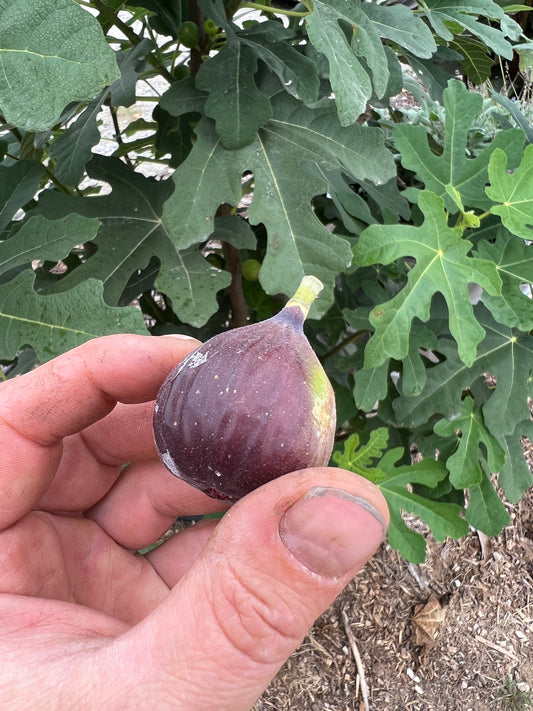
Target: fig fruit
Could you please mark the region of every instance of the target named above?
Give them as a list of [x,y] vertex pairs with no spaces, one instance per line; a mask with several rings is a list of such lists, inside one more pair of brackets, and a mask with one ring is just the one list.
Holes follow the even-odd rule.
[[212,18],[207,18],[204,22],[204,31],[207,36],[211,38],[215,37],[218,34],[219,28]]
[[179,43],[188,48],[193,48],[198,45],[200,38],[200,31],[198,25],[191,21],[185,21],[178,28],[177,36]]
[[247,259],[242,263],[241,267],[242,275],[245,280],[253,282],[258,280],[261,267],[261,263],[255,259]]
[[288,472],[313,466],[327,466],[332,452],[336,420],[333,388],[303,332],[303,324],[312,303],[322,288],[321,282],[313,276],[305,276],[294,296],[278,314],[267,320],[216,335],[194,351],[170,372],[157,397],[153,423],[156,446],[163,463],[171,473],[213,497],[233,502],[265,483]]

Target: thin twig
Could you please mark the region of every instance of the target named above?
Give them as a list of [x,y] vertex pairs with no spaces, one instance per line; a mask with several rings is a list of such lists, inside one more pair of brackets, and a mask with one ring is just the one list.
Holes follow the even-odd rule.
[[231,274],[232,280],[228,288],[228,294],[230,298],[232,313],[231,323],[233,328],[241,327],[247,324],[248,320],[248,306],[244,294],[242,283],[242,274],[240,252],[234,247],[227,242],[222,242],[226,270]]
[[354,634],[350,626],[348,616],[345,610],[342,610],[342,617],[346,633],[356,665],[359,678],[364,707],[365,711],[370,711],[368,687],[366,681],[363,665],[357,646]]
[[480,635],[476,635],[475,639],[479,642],[483,644],[491,649],[504,655],[511,659],[517,663],[520,662],[519,658],[513,653],[503,647],[492,642],[484,637]]

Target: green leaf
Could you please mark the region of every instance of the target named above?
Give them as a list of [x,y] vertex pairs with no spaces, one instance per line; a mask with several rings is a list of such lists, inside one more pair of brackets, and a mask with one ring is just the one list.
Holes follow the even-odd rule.
[[[459,505],[432,500],[413,493],[409,489],[410,485],[418,483],[431,488],[435,487],[446,477],[447,473],[444,463],[430,459],[425,459],[415,464],[396,467],[388,466],[386,470],[388,476],[387,480],[378,485],[389,504],[389,508],[397,511],[401,510],[414,514],[425,522],[430,528],[437,541],[443,541],[446,537],[459,538],[465,535],[468,531],[468,526],[465,520],[461,517],[462,509]],[[380,464],[383,469],[383,460]],[[423,562],[419,559],[415,562]]]
[[533,143],[533,126],[521,108],[520,103],[506,96],[495,92],[491,92],[492,99],[499,103],[508,111],[510,115],[526,135],[527,141],[529,143]]
[[[147,9],[151,11],[151,16],[149,16],[149,23],[156,31],[164,35],[169,35],[176,39],[178,30],[180,25],[189,18],[186,4],[178,0],[137,0],[133,2],[126,3],[130,10],[132,5],[136,7],[139,6]],[[109,5],[109,0],[105,3]]]
[[210,315],[216,311],[217,305],[216,294],[231,284],[231,275],[210,265],[204,257],[197,245],[187,249],[174,252],[170,255],[163,258],[162,267],[156,281],[157,288],[171,298],[173,309],[181,321],[188,323],[196,327],[204,326]]
[[354,385],[353,392],[354,400],[358,408],[368,413],[373,410],[377,402],[385,398],[387,394],[388,386],[388,375],[389,369],[388,359],[385,362],[373,368],[357,370],[354,376]]
[[412,319],[416,317],[423,321],[428,320],[432,296],[437,292],[442,293],[448,305],[450,330],[457,342],[461,359],[469,365],[473,362],[478,344],[484,336],[484,331],[475,318],[469,298],[468,285],[474,281],[492,294],[499,294],[502,282],[493,263],[467,256],[472,244],[463,238],[460,228],[448,228],[442,199],[427,190],[420,194],[419,205],[425,216],[424,224],[419,227],[404,225],[371,225],[361,235],[354,249],[354,260],[358,265],[388,264],[401,257],[410,256],[416,258],[416,264],[409,273],[406,286],[391,300],[373,308],[369,318],[376,331],[365,348],[365,367],[377,366],[389,357],[404,359],[409,351],[409,336]]
[[[417,395],[422,391],[426,381],[426,369],[421,353],[421,349],[431,349],[437,347],[437,338],[429,329],[419,322],[415,322],[410,335],[408,355],[401,361],[401,388],[404,395]],[[354,381],[353,396],[357,407],[366,412],[372,411],[375,407],[377,402],[386,399],[391,380],[389,376],[389,358],[380,365],[366,369],[357,369],[354,373]],[[364,312],[369,310],[360,307],[356,311],[344,310],[344,315],[348,324],[357,330],[365,329],[372,330],[369,322],[361,322]]]
[[99,221],[73,214],[59,220],[52,221],[40,216],[31,216],[11,238],[0,243],[0,274],[3,274],[18,266],[27,264],[34,260],[44,260],[57,261],[67,256],[71,249],[77,245],[93,239],[98,231]]
[[23,207],[32,199],[39,187],[45,168],[37,162],[21,160],[8,167],[0,166],[0,234],[9,223],[19,208]]
[[326,171],[321,167],[313,163],[308,165],[308,169],[311,173],[315,173],[327,183],[327,189],[342,221],[343,226],[349,231],[354,234],[359,234],[363,228],[370,224],[373,224],[376,220],[372,214],[368,202],[362,196],[358,194],[348,185],[344,176],[340,170]]
[[507,173],[508,158],[505,152],[500,149],[494,151],[489,164],[489,175],[490,185],[486,189],[487,196],[494,202],[501,203],[490,207],[490,213],[499,215],[505,227],[514,234],[528,240],[533,240],[533,145],[529,144],[525,149],[522,160],[518,168],[512,173]]
[[427,104],[427,94],[434,101],[442,102],[443,94],[447,87],[450,79],[449,73],[443,70],[443,67],[454,66],[461,61],[462,55],[446,46],[439,45],[432,58],[428,60],[421,59],[409,53],[405,52],[405,59],[415,74],[404,74],[404,88],[413,94],[419,104]]
[[229,275],[214,267],[201,255],[197,244],[191,245],[189,250],[177,250],[172,243],[167,227],[161,216],[164,202],[172,192],[172,181],[159,181],[134,172],[118,159],[99,156],[94,158],[88,166],[88,173],[91,178],[108,183],[111,187],[111,194],[86,198],[69,196],[50,190],[40,194],[39,207],[48,215],[59,217],[73,212],[100,220],[101,227],[93,243],[99,248],[95,255],[46,290],[57,292],[69,289],[87,278],[98,278],[103,282],[106,302],[117,305],[132,274],[145,268],[155,255],[162,264],[155,284],[169,296],[182,321],[197,326],[203,325],[217,308],[216,292],[228,285]]
[[383,5],[372,3],[362,3],[361,8],[370,20],[374,29],[379,36],[386,39],[421,58],[430,59],[437,50],[437,45],[431,32],[425,23],[407,7],[403,5]]
[[476,86],[479,86],[489,79],[491,75],[491,70],[495,63],[495,59],[490,54],[490,48],[483,43],[477,40],[467,36],[458,36],[449,44],[450,48],[455,49],[463,56],[462,67],[469,81]]
[[70,0],[0,0],[0,107],[7,121],[27,131],[44,131],[56,123],[67,104],[76,101],[90,100],[100,93],[103,87],[112,83],[119,75],[114,53],[107,43],[97,20],[78,5]]
[[427,523],[436,539],[440,541],[449,536],[456,538],[466,535],[468,528],[466,521],[460,517],[461,507],[455,504],[434,501],[414,493],[411,484],[420,483],[430,488],[437,486],[448,474],[443,462],[427,459],[413,465],[395,466],[402,453],[402,448],[388,451],[373,468],[369,466],[370,460],[376,458],[386,445],[386,435],[380,427],[360,454],[358,453],[359,439],[358,434],[353,434],[346,440],[343,452],[334,452],[333,459],[338,466],[366,477],[378,486],[388,503],[391,518],[388,534],[390,545],[399,551],[407,560],[414,562],[423,562],[426,548],[423,536],[406,526],[401,515],[402,511],[414,514]]
[[426,384],[419,396],[398,398],[394,403],[397,426],[414,428],[426,422],[436,413],[451,419],[461,414],[461,398],[463,390],[471,385],[478,376],[488,372],[496,378],[496,386],[482,409],[485,425],[492,435],[498,437],[512,434],[518,423],[529,420],[530,416],[527,400],[529,379],[533,366],[533,337],[497,323],[483,306],[479,305],[475,308],[477,317],[486,334],[470,367],[458,359],[456,351],[452,343],[441,342],[437,350],[447,359],[428,370]]
[[333,461],[341,467],[353,472],[361,474],[365,476],[374,482],[379,481],[384,475],[376,468],[372,468],[372,464],[376,459],[380,459],[387,447],[389,437],[387,429],[384,426],[371,431],[368,442],[361,444],[358,433],[353,434],[345,441],[343,452],[337,451],[333,453]]
[[145,57],[154,47],[153,43],[149,39],[144,39],[131,49],[119,53],[116,58],[120,72],[120,77],[114,82],[110,88],[111,102],[112,106],[118,107],[119,106],[128,107],[135,103],[136,99],[136,87],[137,81],[145,66],[146,62]]
[[187,160],[178,168],[173,178],[176,189],[164,206],[163,217],[176,247],[182,248],[205,240],[211,234],[214,216],[221,202],[236,205],[241,201],[241,176],[248,170],[254,174],[254,196],[248,211],[251,224],[264,223],[268,234],[268,245],[260,276],[261,284],[268,294],[280,294],[295,289],[304,274],[315,274],[327,287],[313,306],[312,317],[331,304],[334,277],[351,261],[350,247],[345,239],[328,231],[318,220],[311,206],[312,197],[324,193],[328,186],[318,177],[301,165],[313,162],[327,169],[341,167],[348,176],[380,182],[395,173],[391,156],[385,148],[381,131],[359,126],[342,128],[336,119],[334,105],[312,109],[299,105],[283,91],[273,98],[274,116],[260,131],[253,145],[234,151],[228,151],[222,145],[209,120],[201,120],[196,129],[197,141]]
[[257,58],[251,49],[237,41],[229,39],[220,52],[203,64],[196,78],[196,87],[209,93],[205,105],[205,113],[215,120],[217,132],[225,148],[233,150],[246,146],[253,142],[259,128],[269,120],[272,114],[271,102],[256,86],[254,78],[257,68]]
[[[358,1],[349,4],[340,0],[324,3],[319,0],[314,2],[314,11],[307,19],[307,31],[310,40],[317,50],[328,58],[331,84],[334,93],[341,125],[347,126],[355,122],[366,109],[366,105],[374,90],[378,97],[382,95],[386,88],[389,74],[386,54],[379,36],[374,30]],[[350,27],[349,37],[345,34],[344,27]],[[365,57],[368,69],[360,58]],[[374,80],[374,88],[370,75],[370,71]]]
[[240,42],[246,44],[254,53],[271,71],[275,73],[284,89],[291,95],[307,104],[313,103],[318,99],[319,79],[315,65],[313,61],[293,47],[290,41],[295,39],[294,32],[277,21],[267,21],[252,25],[241,32],[237,33]]
[[470,501],[468,506],[465,511],[465,517],[469,524],[474,528],[483,532],[489,536],[497,536],[510,521],[510,517],[503,503],[492,485],[490,480],[484,471],[481,482],[475,485],[470,488],[469,497]]
[[208,95],[197,88],[193,77],[187,77],[172,84],[160,99],[159,106],[173,116],[177,117],[184,114],[191,113],[203,113],[205,102]]
[[215,217],[214,231],[211,236],[211,240],[217,240],[221,242],[227,242],[238,249],[245,249],[254,250],[256,247],[257,240],[253,231],[249,223],[237,215],[228,215],[226,216],[219,216]]
[[403,395],[412,396],[419,394],[423,389],[426,379],[426,368],[422,359],[421,354],[421,349],[433,349],[437,347],[438,343],[436,335],[429,329],[420,323],[414,323],[411,332],[409,343],[409,349],[407,355],[402,362],[402,377],[401,384]]
[[484,473],[480,461],[481,456],[480,449],[482,444],[486,453],[488,468],[493,473],[498,473],[504,464],[505,454],[495,438],[487,431],[480,410],[474,410],[474,399],[467,396],[463,401],[461,415],[453,420],[439,420],[434,427],[434,432],[438,435],[444,437],[457,436],[457,447],[455,453],[447,459],[447,466],[450,473],[450,481],[456,489],[464,489],[481,483]]
[[65,185],[75,186],[81,181],[86,165],[92,157],[92,148],[99,143],[101,137],[98,129],[97,118],[107,94],[105,91],[98,98],[91,102],[75,121],[50,145],[49,156],[55,161],[54,172],[55,177]]
[[494,243],[483,240],[478,243],[476,252],[481,258],[493,261],[497,267],[502,283],[502,296],[492,296],[483,291],[481,298],[496,320],[508,326],[515,327],[525,331],[533,330],[533,302],[529,285],[533,284],[533,254],[531,246],[511,235],[502,228],[499,232]]
[[[460,34],[463,28],[479,39],[488,47],[496,53],[508,59],[512,59],[512,46],[505,38],[509,31],[514,31],[515,23],[508,25],[509,20],[500,6],[491,0],[469,0],[467,4],[460,0],[427,0],[419,8],[428,19],[436,33],[448,42],[454,39],[454,33],[448,28],[458,25],[455,34]],[[503,24],[501,30],[494,26],[494,23],[479,21],[480,16],[489,20],[498,21]]]
[[524,494],[533,484],[533,475],[531,471],[523,449],[521,438],[526,437],[533,442],[533,422],[528,420],[518,424],[515,431],[511,434],[505,435],[496,435],[505,453],[505,460],[498,479],[498,483],[502,488],[507,499],[514,504],[518,502]]
[[387,7],[355,0],[349,3],[339,0],[322,1],[315,0],[313,4],[314,11],[307,19],[307,31],[312,44],[328,58],[331,83],[338,109],[339,118],[342,125],[350,125],[364,112],[367,102],[374,92],[378,97],[384,96],[389,79],[389,68],[382,38],[390,39],[418,56],[429,57],[437,47],[426,25],[408,9],[402,6]]
[[461,198],[464,205],[471,208],[489,209],[491,203],[487,199],[484,189],[488,178],[488,167],[491,156],[499,147],[504,150],[509,157],[512,165],[517,165],[523,152],[524,136],[520,129],[512,129],[498,132],[490,145],[475,158],[467,158],[467,138],[472,125],[482,108],[483,102],[481,95],[474,92],[469,92],[462,82],[451,79],[443,95],[445,112],[445,140],[442,155],[436,156],[428,144],[426,129],[422,125],[406,124],[397,124],[394,129],[395,142],[405,168],[412,170],[425,185],[426,189],[444,198],[447,211],[457,212],[457,203],[449,196],[449,189],[453,188]]
[[98,280],[89,280],[64,294],[56,296],[39,296],[32,289],[34,274],[28,269],[7,284],[0,286],[0,358],[13,359],[20,347],[27,345],[32,345],[42,363],[95,337],[122,332],[144,334],[146,330],[141,312],[133,307],[109,307],[103,302],[102,285]]

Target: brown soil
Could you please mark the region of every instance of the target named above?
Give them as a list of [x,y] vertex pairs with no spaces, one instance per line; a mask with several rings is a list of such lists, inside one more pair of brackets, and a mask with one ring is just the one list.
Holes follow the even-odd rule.
[[[517,506],[508,506],[512,519],[510,526],[498,537],[489,541],[473,531],[466,539],[437,544],[428,536],[428,557],[423,565],[411,566],[386,544],[316,624],[255,706],[253,711],[367,711],[526,711],[533,710],[533,701],[526,700],[533,685],[533,489]],[[354,657],[354,648],[360,656],[360,667],[368,688],[368,703],[363,698],[361,679]],[[508,695],[502,688],[507,678],[521,700],[510,706]]]

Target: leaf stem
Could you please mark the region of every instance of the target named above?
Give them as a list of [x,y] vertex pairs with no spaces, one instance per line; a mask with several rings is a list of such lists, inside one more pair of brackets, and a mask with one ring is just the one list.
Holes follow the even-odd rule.
[[50,168],[46,165],[42,164],[45,171],[48,177],[51,181],[58,189],[59,191],[69,195],[80,195],[78,188],[72,190],[66,186],[58,179]]
[[290,17],[297,17],[301,18],[306,17],[312,14],[312,10],[307,9],[305,12],[288,10],[284,10],[279,8],[275,8],[267,5],[258,4],[253,2],[240,3],[239,8],[246,8],[258,11],[271,13],[285,16]]
[[[124,143],[121,132],[118,120],[116,108],[111,105],[109,107],[115,132],[115,137],[120,147],[124,147]],[[133,169],[133,164],[129,156],[127,151],[123,153],[123,155],[125,160],[129,167]]]
[[368,332],[364,330],[359,330],[350,335],[344,339],[332,349],[319,357],[319,360],[322,362],[331,357],[342,351],[347,345],[356,341]]

